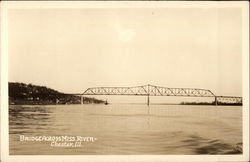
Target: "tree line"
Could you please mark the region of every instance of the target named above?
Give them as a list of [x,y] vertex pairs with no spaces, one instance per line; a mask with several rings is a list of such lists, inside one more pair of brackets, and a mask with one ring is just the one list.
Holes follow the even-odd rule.
[[[37,104],[39,105],[60,104],[80,104],[81,100],[80,96],[76,96],[71,94],[67,94],[59,92],[53,89],[49,88],[45,86],[41,86],[16,82],[9,82],[8,87],[9,85],[9,104],[16,105],[14,104],[21,105],[33,105]],[[104,101],[93,98],[85,97],[83,97],[83,103],[104,103]]]

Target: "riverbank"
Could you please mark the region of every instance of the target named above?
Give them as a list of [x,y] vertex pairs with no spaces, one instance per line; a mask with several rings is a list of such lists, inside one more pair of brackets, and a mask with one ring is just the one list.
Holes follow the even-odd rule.
[[[215,102],[181,102],[180,105],[215,105]],[[223,102],[217,102],[217,105],[226,106],[242,106],[242,103],[237,103]]]
[[[74,96],[76,95],[62,93],[50,88],[43,86],[14,82],[9,82],[9,104],[12,105],[46,105],[67,104],[81,104],[81,97],[79,96]],[[104,101],[93,98],[85,97],[83,97],[83,103],[85,104],[89,103],[93,103],[97,104],[104,103]]]

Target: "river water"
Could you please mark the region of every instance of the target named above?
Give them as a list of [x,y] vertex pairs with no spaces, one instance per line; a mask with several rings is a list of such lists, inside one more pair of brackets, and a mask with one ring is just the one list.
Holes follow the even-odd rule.
[[9,129],[10,155],[113,155],[141,155],[145,154],[154,155],[179,155],[202,154],[229,154],[242,153],[236,150],[236,145],[241,145],[242,141],[242,106],[221,106],[175,105],[153,105],[125,104],[117,104],[103,105],[88,104],[84,105],[73,105],[27,106],[13,105],[9,107]]

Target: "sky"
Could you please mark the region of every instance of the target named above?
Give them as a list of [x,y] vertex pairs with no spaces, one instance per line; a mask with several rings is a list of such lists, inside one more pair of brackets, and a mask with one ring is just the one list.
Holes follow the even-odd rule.
[[99,9],[92,9],[15,9],[9,10],[8,17],[9,69],[9,82],[16,82],[31,83],[37,85],[43,85],[65,93],[83,93],[88,87],[111,86],[136,86],[149,84],[173,88],[198,88],[209,89],[217,95],[234,96],[242,96],[242,29],[241,10],[237,8],[161,8]]

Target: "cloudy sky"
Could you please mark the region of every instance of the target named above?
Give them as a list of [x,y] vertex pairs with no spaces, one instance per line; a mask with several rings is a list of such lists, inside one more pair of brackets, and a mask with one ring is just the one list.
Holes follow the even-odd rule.
[[9,11],[8,19],[9,45],[9,82],[21,82],[47,86],[65,93],[82,93],[87,87],[106,86],[133,86],[150,84],[168,87],[205,88],[209,89],[218,95],[227,95],[242,96],[242,83],[241,14],[241,10],[236,8],[139,8],[135,9],[14,9]]

